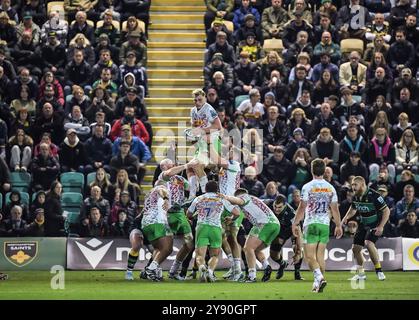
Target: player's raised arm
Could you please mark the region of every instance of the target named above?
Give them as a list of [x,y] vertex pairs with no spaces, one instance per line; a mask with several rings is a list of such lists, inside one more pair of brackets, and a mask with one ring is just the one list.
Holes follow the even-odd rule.
[[192,159],[191,161],[183,165],[176,166],[169,169],[165,171],[163,171],[163,178],[169,178],[180,173],[185,170],[195,167],[195,166],[200,163],[195,159]]
[[243,206],[245,203],[246,202],[242,199],[238,197],[225,195],[223,194],[219,194],[221,197],[229,202],[233,205],[236,205]]
[[299,205],[297,209],[297,211],[294,222],[292,226],[292,231],[294,236],[297,237],[299,236],[299,226],[300,222],[304,219],[305,210],[307,205],[306,201],[302,200],[301,200]]

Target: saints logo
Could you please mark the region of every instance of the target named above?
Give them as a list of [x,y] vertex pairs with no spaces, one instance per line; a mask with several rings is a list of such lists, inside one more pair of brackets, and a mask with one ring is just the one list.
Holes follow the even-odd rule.
[[34,260],[37,255],[38,251],[38,241],[19,241],[13,242],[5,241],[4,244],[4,255],[9,262],[18,267],[22,267],[29,264]]

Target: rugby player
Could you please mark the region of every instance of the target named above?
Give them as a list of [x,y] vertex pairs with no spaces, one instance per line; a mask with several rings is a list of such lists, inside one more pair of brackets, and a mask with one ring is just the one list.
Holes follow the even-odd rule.
[[172,160],[168,159],[165,159],[160,162],[160,167],[163,172],[159,175],[158,179],[166,182],[169,195],[168,223],[174,235],[181,235],[183,239],[183,245],[179,250],[169,272],[169,278],[179,280],[184,280],[184,278],[178,275],[178,270],[184,260],[193,249],[193,237],[191,227],[189,222],[182,207],[185,202],[185,191],[189,190],[189,184],[187,180],[178,174],[190,168],[200,163],[195,159],[185,165],[175,166]]
[[[215,181],[209,181],[206,186],[206,193],[196,198],[188,209],[187,215],[191,218],[196,210],[197,214],[196,241],[195,240],[196,253],[196,261],[200,274],[200,282],[216,282],[214,271],[217,265],[222,241],[222,234],[221,217],[225,209],[232,215],[225,217],[226,225],[231,223],[240,216],[239,210],[223,199],[217,194],[218,190],[218,183]],[[208,269],[205,263],[205,255],[209,247],[210,258],[208,262]]]
[[[224,233],[223,236],[223,243],[222,247],[226,254],[231,264],[231,268],[223,277],[223,278],[236,281],[240,278],[242,273],[241,268],[241,247],[238,242],[237,237],[244,215],[241,211],[239,218],[238,218],[232,223],[228,225],[224,223],[224,218],[231,214],[227,211],[225,211],[222,216],[222,225]],[[210,160],[220,168],[218,176],[219,188],[221,194],[233,196],[235,192],[240,186],[240,178],[241,170],[240,163],[234,159],[235,154],[240,155],[236,152],[234,152],[234,148],[230,147],[228,154],[229,160],[222,158],[216,150],[212,149],[210,153]]]
[[190,190],[189,199],[194,199],[198,189],[198,182],[200,186],[202,193],[206,192],[205,187],[208,180],[207,176],[204,170],[209,163],[208,148],[208,144],[214,144],[216,150],[221,153],[220,131],[222,128],[221,122],[216,111],[211,105],[206,102],[206,97],[205,92],[201,89],[197,89],[192,92],[194,99],[195,105],[191,110],[192,135],[199,137],[196,147],[195,157],[201,164],[193,169],[187,169],[188,180],[190,185]]
[[382,235],[384,227],[388,220],[390,215],[390,210],[382,196],[377,192],[367,187],[364,177],[357,176],[353,178],[351,186],[354,192],[354,196],[351,206],[341,223],[347,223],[347,221],[357,214],[359,214],[360,222],[356,233],[354,237],[352,249],[357,263],[357,274],[348,280],[366,280],[366,276],[363,265],[365,261],[361,252],[364,246],[367,247],[370,257],[374,265],[377,276],[379,280],[387,279],[382,271],[378,253],[375,243]]
[[[279,235],[274,239],[270,247],[270,255],[271,259],[279,264],[279,269],[277,270],[276,279],[282,279],[284,272],[284,270],[288,264],[283,258],[281,251],[283,246],[289,238],[292,238],[294,254],[293,261],[295,270],[294,279],[297,280],[304,280],[301,276],[300,271],[302,260],[301,228],[299,231],[299,236],[294,238],[292,231],[292,224],[295,218],[295,210],[290,205],[286,203],[286,197],[280,193],[272,203],[272,208],[279,221],[281,226]],[[270,273],[267,271],[262,279],[262,281],[268,281],[270,277]]]
[[221,194],[224,199],[228,200],[231,204],[239,206],[245,215],[247,219],[251,222],[253,226],[247,238],[244,246],[244,250],[249,270],[248,276],[242,280],[245,282],[256,282],[256,256],[262,263],[263,270],[272,270],[267,259],[263,254],[262,250],[269,246],[273,240],[277,237],[280,231],[280,225],[278,220],[274,214],[264,202],[256,197],[249,195],[246,189],[239,188],[233,196]]
[[312,292],[322,292],[327,283],[324,277],[325,269],[325,260],[324,258],[326,246],[329,240],[329,226],[330,222],[329,211],[329,206],[336,226],[334,233],[338,240],[342,235],[342,231],[336,191],[333,186],[323,179],[326,166],[322,159],[317,158],[311,162],[311,171],[313,176],[313,180],[302,187],[302,196],[292,228],[293,233],[295,237],[299,237],[300,223],[304,217],[303,232],[304,252],[305,258],[310,268],[314,274],[314,279]]
[[146,267],[145,272],[148,279],[155,281],[159,281],[161,277],[159,274],[160,265],[171,253],[173,249],[173,235],[168,222],[167,211],[170,207],[169,200],[169,192],[166,187],[166,181],[158,180],[153,188],[147,196],[144,203],[143,216],[141,223],[143,232],[145,236],[151,243],[154,249],[152,262]]

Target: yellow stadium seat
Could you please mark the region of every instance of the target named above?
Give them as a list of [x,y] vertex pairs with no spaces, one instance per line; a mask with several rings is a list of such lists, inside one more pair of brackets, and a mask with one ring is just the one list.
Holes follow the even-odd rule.
[[[138,28],[142,33],[145,33],[145,23],[142,21],[138,19],[137,20],[138,25],[137,30],[138,32]],[[122,22],[122,32],[127,32],[127,21],[123,21],[125,22]]]
[[51,11],[58,11],[60,16],[60,19],[65,19],[64,1],[52,1],[47,4],[47,14],[49,15]]
[[276,51],[280,54],[282,54],[283,48],[284,50],[283,41],[280,39],[265,39],[264,42],[263,49],[266,53],[272,51]]
[[[120,30],[120,25],[118,21],[113,20],[112,23],[114,27],[118,30]],[[96,27],[97,28],[99,28],[103,26],[104,22],[105,21],[101,20],[97,22]]]
[[223,23],[227,29],[228,31],[233,32],[234,32],[234,25],[232,21],[224,20]]
[[353,51],[357,51],[362,55],[364,51],[364,43],[362,40],[354,38],[349,38],[351,39],[345,39],[340,41],[341,52],[342,54],[349,53]]

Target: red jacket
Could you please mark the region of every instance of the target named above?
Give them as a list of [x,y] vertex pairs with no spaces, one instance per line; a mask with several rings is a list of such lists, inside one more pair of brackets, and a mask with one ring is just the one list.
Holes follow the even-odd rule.
[[[142,120],[135,119],[134,125],[131,126],[131,129],[132,135],[136,136],[141,139],[144,143],[148,143],[150,139],[149,135],[144,125],[141,121]],[[122,121],[122,119],[120,119],[116,121],[112,127],[110,134],[111,140],[114,141],[121,135]]]

